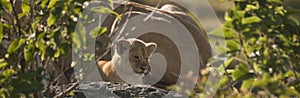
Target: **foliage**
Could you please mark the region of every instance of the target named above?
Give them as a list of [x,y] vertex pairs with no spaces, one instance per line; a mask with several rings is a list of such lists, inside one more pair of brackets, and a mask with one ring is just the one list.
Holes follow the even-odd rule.
[[[47,90],[50,85],[59,85],[71,82],[71,79],[68,79],[64,82],[60,81],[61,77],[67,77],[66,73],[71,67],[72,57],[70,57],[72,53],[72,45],[75,46],[74,50],[84,50],[88,42],[84,40],[86,35],[88,34],[90,38],[95,38],[106,32],[106,27],[95,27],[87,34],[86,31],[85,25],[91,24],[95,19],[91,13],[84,13],[83,11],[88,5],[88,0],[1,0],[0,5],[1,8],[0,13],[1,18],[0,31],[0,97],[11,97],[15,98],[22,97],[41,97],[41,91],[46,89]],[[108,7],[96,8],[92,9],[93,13],[110,14],[120,18],[118,14],[108,8],[113,8],[112,0],[104,0],[99,2],[104,2],[108,4]],[[89,61],[94,60],[94,54],[81,54],[83,60],[88,59]],[[76,28],[77,22],[81,20],[85,21]],[[79,29],[79,32],[75,31]],[[45,80],[48,82],[43,81],[41,80]]]
[[45,66],[49,64],[49,60],[54,62],[59,60],[62,56],[67,56],[71,49],[72,36],[71,36],[74,31],[77,20],[76,19],[82,11],[84,3],[84,0],[1,0],[0,4],[1,10],[0,17],[1,15],[0,34],[0,97],[10,97],[17,98],[23,96],[30,97],[42,97],[37,95],[44,87],[41,79],[45,79],[44,70]]
[[300,80],[299,76],[300,68],[300,26],[298,21],[290,17],[289,11],[285,5],[283,0],[235,0],[235,7],[227,11],[226,20],[223,27],[223,31],[227,40],[227,46],[228,58],[226,59],[232,60],[230,65],[225,67],[228,74],[222,78],[221,88],[216,95],[220,96],[234,96],[239,97],[244,96],[267,97],[265,96],[274,97],[293,97],[300,95]]

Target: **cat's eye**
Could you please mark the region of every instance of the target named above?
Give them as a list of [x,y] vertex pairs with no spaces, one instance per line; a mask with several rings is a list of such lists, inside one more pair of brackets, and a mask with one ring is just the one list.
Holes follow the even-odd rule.
[[137,62],[139,59],[139,57],[138,56],[134,56],[134,58]]

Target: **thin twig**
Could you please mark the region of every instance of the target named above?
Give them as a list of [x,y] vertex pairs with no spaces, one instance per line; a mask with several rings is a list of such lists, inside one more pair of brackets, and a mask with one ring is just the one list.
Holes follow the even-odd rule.
[[[53,79],[50,75],[50,80],[49,78],[48,83],[46,87],[46,92],[48,92],[52,83],[51,83]],[[50,58],[51,57],[47,57],[45,63],[44,68],[47,68]],[[47,96],[50,97],[50,95],[51,94],[47,93]]]
[[[14,23],[13,23],[13,19],[11,19],[12,17],[9,17],[10,18],[10,20],[7,20],[9,24],[11,24],[12,25],[13,29],[15,32],[18,32]],[[10,15],[10,13],[8,11],[4,9],[3,6],[0,6],[1,10],[3,11],[3,14],[4,12],[7,13],[9,16],[12,16],[12,15]],[[14,34],[12,34],[13,37],[8,37],[12,39],[15,39],[17,37],[13,36]],[[11,22],[12,21],[12,23]],[[0,3],[1,4],[1,3]],[[11,21],[10,21],[11,20]],[[9,34],[10,35],[10,34]]]
[[58,75],[53,81],[54,83],[60,79],[60,77],[64,77],[62,76],[67,77],[63,74],[70,69],[72,68],[70,67],[68,68],[67,68]]
[[73,90],[79,85],[78,82],[76,82],[71,85],[73,86],[71,86],[67,89],[65,90],[61,93],[53,97],[54,98],[60,98],[65,96],[65,95]]
[[16,12],[16,9],[14,8],[16,8],[13,3],[13,0],[10,0],[10,3],[12,7],[13,11],[13,13],[15,17],[17,23],[16,23],[18,26],[17,36],[19,37],[20,36],[21,28],[20,22],[18,16]]
[[229,73],[228,73],[224,62],[222,65],[224,68],[225,74],[227,77],[229,81],[228,83],[228,87],[229,85],[232,91],[233,90],[232,79],[229,75]]
[[34,34],[35,32],[34,31],[36,30],[33,30],[32,25],[32,24],[34,20],[34,10],[33,12],[34,8],[34,1],[33,0],[29,0],[30,4],[30,18],[28,23],[29,29],[30,31],[31,29]]

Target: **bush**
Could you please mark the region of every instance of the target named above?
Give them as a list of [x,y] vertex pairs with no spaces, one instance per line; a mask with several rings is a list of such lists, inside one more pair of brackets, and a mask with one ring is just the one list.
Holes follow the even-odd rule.
[[300,28],[299,21],[290,17],[296,9],[293,12],[285,6],[283,0],[236,0],[234,8],[227,11],[227,14],[225,18],[226,22],[224,24],[223,28],[227,41],[228,61],[232,63],[226,67],[227,76],[222,81],[221,86],[224,88],[219,90],[218,94],[224,96],[253,96],[286,97],[299,96],[300,88],[300,82],[299,78],[300,66]]
[[[45,70],[47,66],[53,66],[60,68],[67,65],[59,64],[63,60],[62,58],[67,56],[71,49],[72,36],[71,36],[74,31],[77,20],[77,18],[82,11],[84,0],[1,0],[0,4],[1,10],[0,38],[0,87],[0,97],[10,97],[17,98],[23,96],[30,97],[42,97],[40,92],[47,86],[42,84],[42,79],[46,79]],[[59,77],[50,77],[49,84],[54,84],[54,80]]]

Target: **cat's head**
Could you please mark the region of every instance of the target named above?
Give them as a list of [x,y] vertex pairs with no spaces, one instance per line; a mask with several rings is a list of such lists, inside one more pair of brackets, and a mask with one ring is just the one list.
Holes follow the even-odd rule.
[[[127,39],[119,40],[116,45],[117,45],[115,50],[118,55],[120,56],[119,60],[121,60],[121,62],[125,62],[125,60],[128,60],[132,70],[136,73],[138,74],[142,74],[147,75],[151,70],[151,68],[149,64],[150,59],[149,59],[155,51],[157,47],[157,44],[150,42],[151,43],[146,43],[141,40],[133,38],[129,39]],[[121,64],[120,64],[121,66],[123,65]]]

